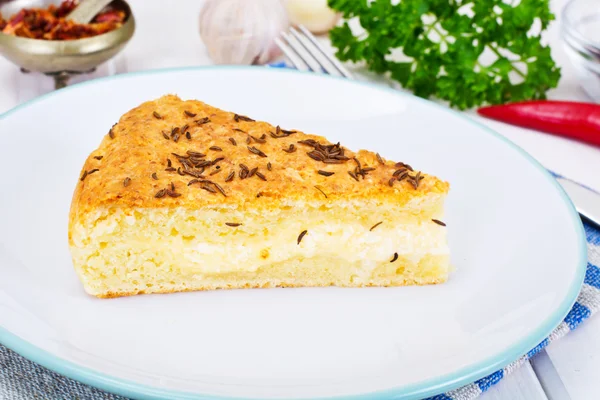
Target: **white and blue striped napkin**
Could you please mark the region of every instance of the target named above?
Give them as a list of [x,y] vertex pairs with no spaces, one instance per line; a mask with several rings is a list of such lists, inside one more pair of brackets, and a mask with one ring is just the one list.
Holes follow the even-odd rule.
[[584,223],[586,235],[588,252],[588,263],[584,283],[577,300],[568,314],[546,339],[516,361],[486,377],[473,383],[447,393],[432,397],[426,400],[473,400],[520,366],[551,343],[561,338],[576,328],[600,309],[600,230]]

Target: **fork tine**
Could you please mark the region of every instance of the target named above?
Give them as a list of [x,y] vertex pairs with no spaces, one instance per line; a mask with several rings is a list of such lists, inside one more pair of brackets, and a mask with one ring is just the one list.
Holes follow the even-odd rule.
[[281,34],[283,38],[287,41],[287,43],[300,57],[310,68],[313,72],[318,73],[323,73],[323,70],[318,62],[304,47],[297,38],[293,37],[286,32],[282,32]]
[[279,38],[275,38],[275,43],[284,54],[291,62],[297,70],[303,71],[307,72],[311,70],[309,67],[296,52],[285,43]]
[[314,57],[322,69],[326,71],[329,74],[335,76],[343,76],[336,68],[331,62],[328,57],[325,57],[321,51],[305,36],[292,27],[290,30],[291,35],[293,35],[309,54]]
[[321,53],[337,68],[342,75],[349,79],[353,79],[352,75],[341,63],[338,59],[333,56],[326,50],[323,47],[317,40],[311,32],[302,25],[297,26],[300,30]]

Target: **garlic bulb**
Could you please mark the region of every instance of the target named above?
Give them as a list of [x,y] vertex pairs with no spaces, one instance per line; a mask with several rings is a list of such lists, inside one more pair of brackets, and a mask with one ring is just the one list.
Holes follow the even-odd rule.
[[327,0],[286,0],[286,7],[290,21],[295,25],[304,25],[310,31],[317,34],[326,32],[333,28],[341,16],[328,7]]
[[206,0],[200,14],[200,35],[212,60],[218,64],[266,64],[280,54],[273,40],[283,31],[287,29],[289,24],[285,9],[280,0]]

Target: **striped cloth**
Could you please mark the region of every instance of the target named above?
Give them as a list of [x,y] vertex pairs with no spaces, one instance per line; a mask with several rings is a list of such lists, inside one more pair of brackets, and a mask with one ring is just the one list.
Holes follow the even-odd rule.
[[473,383],[447,393],[432,397],[427,400],[472,400],[478,397],[492,386],[500,381],[552,342],[559,339],[578,327],[581,323],[590,317],[600,309],[600,230],[588,225],[584,224],[586,234],[588,253],[588,263],[584,283],[575,304],[565,318],[553,331],[548,337],[522,357],[500,370]]

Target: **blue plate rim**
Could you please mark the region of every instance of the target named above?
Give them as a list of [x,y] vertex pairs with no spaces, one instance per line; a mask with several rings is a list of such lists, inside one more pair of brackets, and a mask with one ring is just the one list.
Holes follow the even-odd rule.
[[[461,113],[447,107],[419,97],[384,86],[362,81],[350,81],[341,77],[319,75],[324,78],[343,80],[351,84],[366,86],[423,102],[444,112],[453,114],[484,131],[508,145],[519,153],[543,174],[558,191],[566,205],[580,243],[576,275],[565,298],[555,312],[525,338],[511,346],[502,353],[449,374],[405,386],[354,395],[320,398],[311,396],[310,400],[325,400],[418,399],[444,393],[474,382],[501,369],[524,355],[545,339],[564,319],[577,299],[583,283],[587,266],[587,242],[582,222],[574,206],[565,191],[549,172],[534,158],[517,145],[493,130]],[[96,371],[58,357],[28,342],[0,326],[0,343],[24,357],[59,374],[105,391],[128,397],[141,399],[204,400],[255,400],[250,397],[234,397],[210,395],[164,389],[137,383]],[[166,74],[176,72],[222,69],[233,70],[249,70],[266,69],[259,66],[193,66],[140,71],[104,77],[80,83],[42,95],[19,105],[0,115],[0,122],[10,115],[35,103],[80,87],[110,80],[125,79],[134,76]],[[267,68],[275,73],[313,75],[313,73],[284,68]]]

